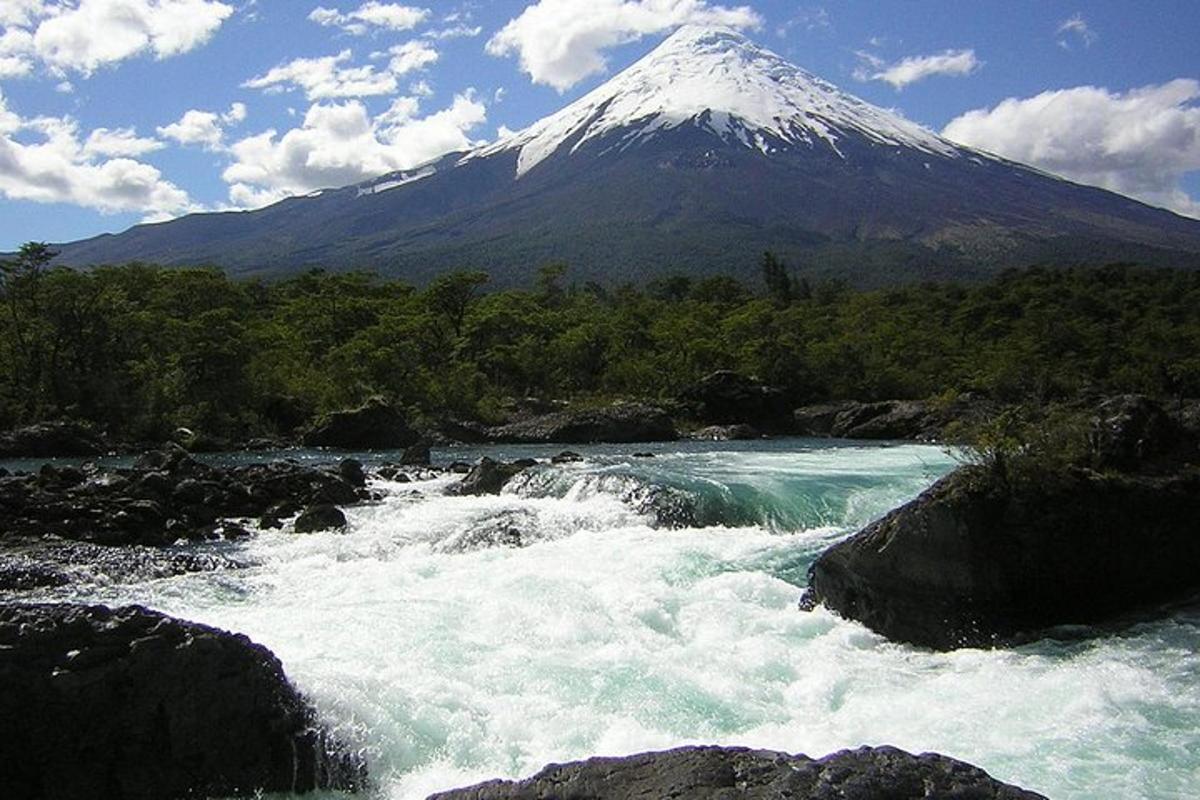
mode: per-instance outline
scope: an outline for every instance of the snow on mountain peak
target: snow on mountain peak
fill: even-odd
[[[468,159],[519,149],[517,176],[523,175],[572,139],[572,152],[590,140],[615,131],[624,131],[623,148],[666,130],[690,123],[706,128],[719,137],[767,152],[782,145],[829,146],[839,153],[838,140],[852,132],[880,145],[906,146],[941,155],[956,156],[960,150],[932,132],[904,118],[845,93],[731,29],[694,25],[682,27],[651,53],[598,88],[554,114],[509,137],[469,154]]]

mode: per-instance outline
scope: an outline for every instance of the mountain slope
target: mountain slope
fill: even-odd
[[[77,264],[112,263],[136,259],[171,264],[216,263],[240,273],[278,274],[314,266],[337,268],[368,267],[421,282],[446,269],[469,266],[488,269],[500,285],[525,282],[545,261],[569,261],[573,279],[613,282],[681,271],[697,274],[753,269],[760,250],[775,249],[803,272],[837,276],[858,284],[983,275],[1002,267],[1044,261],[1087,263],[1127,260],[1200,267],[1200,222],[956,145],[894,113],[872,106],[803,71],[731,30],[690,27],[679,31],[637,64],[559,112],[500,142],[363,184],[287,200],[259,211],[197,215],[62,246],[62,261]]]

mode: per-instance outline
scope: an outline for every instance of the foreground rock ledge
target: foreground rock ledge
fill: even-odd
[[[1085,469],[1046,475],[1040,482],[1014,487],[988,469],[973,466],[950,474],[917,498],[822,553],[810,569],[809,587],[802,604],[808,607],[821,603],[842,615],[859,621],[891,639],[943,650],[966,646],[987,646],[1030,638],[1048,627],[1066,624],[1091,624],[1186,597],[1200,588],[1200,472],[1191,468],[1172,475],[1099,474]]]
[[[260,792],[303,792],[320,788],[357,789],[366,772],[358,759],[342,753],[315,724],[312,710],[288,683],[278,660],[265,648],[243,637],[134,606],[117,609],[72,605],[13,605],[0,607],[0,781],[4,796],[32,800],[163,800],[168,798],[245,796]]]
[[[954,798],[958,800],[1045,800],[1044,796],[999,782],[977,767],[936,754],[913,755],[891,747],[864,748],[836,753],[819,760],[774,751],[713,747],[688,747],[619,758],[598,758],[547,767],[535,776],[521,781],[493,781],[434,795],[428,800],[660,800],[664,798],[687,798],[691,800],[748,800],[786,798],[793,800],[918,800],[924,798]]]

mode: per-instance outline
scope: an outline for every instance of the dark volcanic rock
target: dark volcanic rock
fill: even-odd
[[[754,427],[748,424],[734,424],[730,425],[719,425],[709,426],[692,432],[688,437],[696,440],[713,441],[749,440],[762,438],[762,433]]]
[[[354,788],[362,784],[365,772],[360,761],[346,755],[316,726],[313,712],[286,680],[280,663],[268,650],[240,636],[135,607],[116,609],[70,605],[0,606],[0,715],[4,728],[0,741],[0,783],[6,796],[28,800],[162,800],[171,798],[246,795],[259,791],[302,792],[320,788]]]
[[[1187,440],[1192,439],[1193,435],[1170,417],[1157,404],[1145,397],[1137,395],[1125,395],[1107,399],[1096,408],[1089,444],[1097,467],[1101,469],[1132,469],[1172,452]]]
[[[226,468],[209,466],[193,459],[186,451],[175,445],[142,455],[132,468],[107,471],[90,468],[77,475],[69,469],[45,468],[36,475],[18,475],[0,478],[0,538],[53,536],[110,545],[137,543],[151,545],[169,544],[180,539],[209,539],[219,534],[219,519],[280,516],[279,508],[326,504],[347,505],[368,498],[368,491],[352,482],[358,480],[351,465],[337,469],[314,468],[289,462],[260,463]]]
[[[724,370],[709,374],[698,383],[681,393],[679,400],[692,409],[697,419],[708,424],[726,425],[738,423],[747,423],[769,431],[790,428],[792,407],[784,393],[780,390],[732,371]]]
[[[684,797],[688,800],[778,800],[929,800],[1045,800],[1044,796],[993,780],[983,769],[937,754],[912,755],[891,747],[867,748],[836,753],[819,760],[774,751],[715,747],[687,747],[668,751],[550,765],[533,777],[519,781],[497,780],[434,795],[428,800],[658,800]]]
[[[6,540],[0,545],[0,591],[23,591],[31,589],[70,585],[76,587],[87,584],[110,585],[116,583],[141,582],[195,572],[241,568],[247,564],[222,553],[194,548],[169,548],[134,545],[105,546],[50,538]],[[224,531],[226,538],[234,538],[229,531]]]
[[[622,443],[660,441],[673,441],[679,438],[673,422],[663,409],[640,403],[617,403],[606,407],[558,412],[488,429],[487,436],[489,441],[501,443],[565,443],[570,444],[599,442]]]
[[[509,463],[499,462],[484,456],[464,477],[461,481],[450,486],[446,490],[448,494],[466,496],[492,494],[498,494],[512,477],[537,463],[526,460]]]
[[[1098,474],[1080,469],[1012,485],[994,470],[969,466],[949,475],[916,499],[823,553],[811,566],[805,605],[820,603],[893,639],[941,649],[1001,643],[1059,624],[1091,623],[1188,595],[1200,588],[1200,540],[1195,525],[1200,516],[1200,472],[1188,469],[1173,475]]]
[[[45,458],[49,457],[94,455],[103,453],[106,448],[100,436],[87,426],[74,422],[45,422],[0,433],[0,458],[26,457]]]
[[[352,450],[398,449],[407,447],[418,441],[420,435],[409,426],[403,414],[396,408],[375,397],[357,409],[334,412],[319,419],[303,437],[303,443],[310,447],[325,447]]]
[[[401,465],[408,466],[421,466],[428,467],[431,463],[431,449],[428,441],[419,441],[405,449],[400,460]]]
[[[309,533],[335,529],[340,530],[346,527],[347,521],[343,512],[334,505],[323,504],[308,508],[300,514],[295,523],[295,533]]]
[[[795,433],[808,436],[829,436],[838,438],[879,440],[894,439],[935,439],[944,422],[923,403],[912,401],[882,401],[873,403],[850,402],[803,407],[792,412]]]

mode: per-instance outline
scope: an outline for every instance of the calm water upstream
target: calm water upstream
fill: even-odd
[[[272,531],[227,548],[246,568],[119,586],[84,585],[37,596],[137,604],[244,633],[271,648],[328,722],[366,751],[382,798],[411,798],[490,777],[526,775],[550,761],[698,743],[740,744],[821,755],[844,747],[888,743],[914,751],[937,751],[976,763],[998,777],[1062,800],[1200,797],[1200,618],[1187,614],[1101,637],[1040,643],[1010,650],[933,653],[892,643],[828,613],[796,610],[808,566],[821,549],[912,497],[955,465],[938,447],[856,445],[782,440],[754,443],[653,445],[656,459],[632,459],[632,447],[586,447],[583,463],[540,467],[496,497],[458,498],[441,494],[449,477],[416,484],[382,483],[384,502],[348,510],[350,531],[302,536]],[[698,526],[682,530],[655,530],[637,509],[652,500],[691,508]],[[550,454],[563,448],[509,448],[435,452],[435,461]]]

